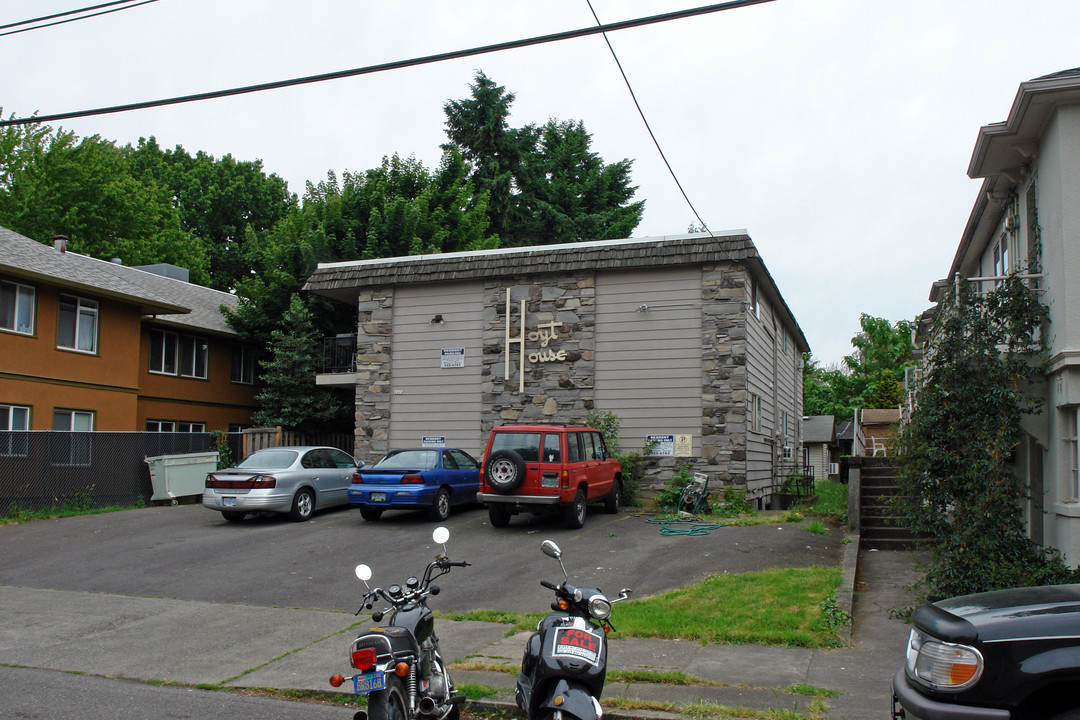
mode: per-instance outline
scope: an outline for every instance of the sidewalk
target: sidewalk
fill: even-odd
[[[0,586],[0,663],[144,680],[246,687],[332,691],[327,678],[336,671],[348,675],[347,651],[358,617],[342,612],[262,607]],[[891,677],[903,661],[908,626],[890,617],[889,610],[913,604],[908,586],[915,580],[914,553],[859,551],[857,541],[847,546],[847,582],[855,588],[853,632],[849,646],[832,651],[746,646],[703,646],[686,641],[610,638],[609,668],[681,671],[715,685],[675,686],[644,683],[608,683],[603,699],[622,697],[679,704],[703,702],[763,710],[773,708],[805,712],[813,698],[785,693],[784,687],[801,684],[838,691],[838,697],[824,698],[829,718],[855,720],[888,717]],[[506,637],[505,625],[438,620],[437,629],[447,661],[476,660],[488,665],[519,664],[527,633]],[[456,670],[452,672],[456,685],[476,683],[500,689],[500,695],[485,703],[512,705],[514,674],[488,670]],[[623,710],[605,707],[608,717],[674,717],[673,713]]]

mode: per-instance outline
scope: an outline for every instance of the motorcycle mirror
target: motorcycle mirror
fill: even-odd
[[[354,571],[357,578],[364,582],[366,586],[368,580],[372,578],[372,570],[367,564],[358,564]]]
[[[543,540],[541,547],[543,553],[548,556],[557,559],[561,559],[561,550],[552,540]]]
[[[440,526],[434,529],[432,536],[434,542],[441,545],[446,543],[450,536],[449,530],[445,527]]]

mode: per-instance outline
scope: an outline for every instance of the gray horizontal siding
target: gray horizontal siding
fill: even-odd
[[[482,448],[481,428],[482,314],[482,285],[478,283],[458,283],[453,285],[403,286],[396,288],[394,302],[390,444],[391,448],[417,446],[425,436],[445,436],[447,445],[460,447],[477,456]],[[442,348],[465,348],[465,368],[441,368]],[[443,324],[430,322],[437,314],[443,317]]]
[[[694,436],[694,453],[700,452],[702,400],[701,305],[701,272],[699,266],[636,272],[603,272],[597,274],[596,297],[597,314],[595,404],[597,409],[616,413],[622,422],[620,444],[627,450],[640,449],[649,434],[689,433]]]

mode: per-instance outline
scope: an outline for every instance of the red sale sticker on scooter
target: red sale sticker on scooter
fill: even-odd
[[[594,665],[598,664],[603,640],[601,635],[580,628],[561,628],[555,630],[552,655],[582,659]]]

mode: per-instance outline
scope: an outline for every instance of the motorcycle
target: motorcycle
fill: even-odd
[[[541,585],[555,592],[552,611],[538,623],[536,632],[528,638],[515,691],[515,701],[531,720],[564,720],[568,717],[580,720],[599,720],[602,714],[599,702],[605,681],[607,661],[606,632],[614,630],[609,620],[612,604],[628,599],[632,591],[624,587],[616,600],[609,600],[598,588],[570,586],[559,548],[553,541],[544,540],[541,547],[543,553],[558,560],[565,579],[558,585],[542,579]]]
[[[433,532],[433,541],[442,546],[442,551],[427,567],[421,579],[409,577],[403,587],[395,584],[386,588],[370,587],[367,582],[372,576],[372,569],[364,564],[357,565],[354,572],[367,588],[357,615],[381,600],[390,604],[389,609],[375,611],[371,617],[377,624],[388,618],[387,625],[363,630],[351,644],[350,663],[357,672],[347,678],[352,681],[354,693],[368,695],[368,710],[356,712],[355,720],[458,720],[464,696],[457,695],[440,653],[438,639],[434,630],[434,614],[427,606],[428,597],[439,594],[441,588],[432,581],[449,572],[451,568],[470,566],[467,561],[450,561],[445,546],[450,532],[443,526]],[[337,672],[329,679],[332,687],[341,687],[346,678]]]

